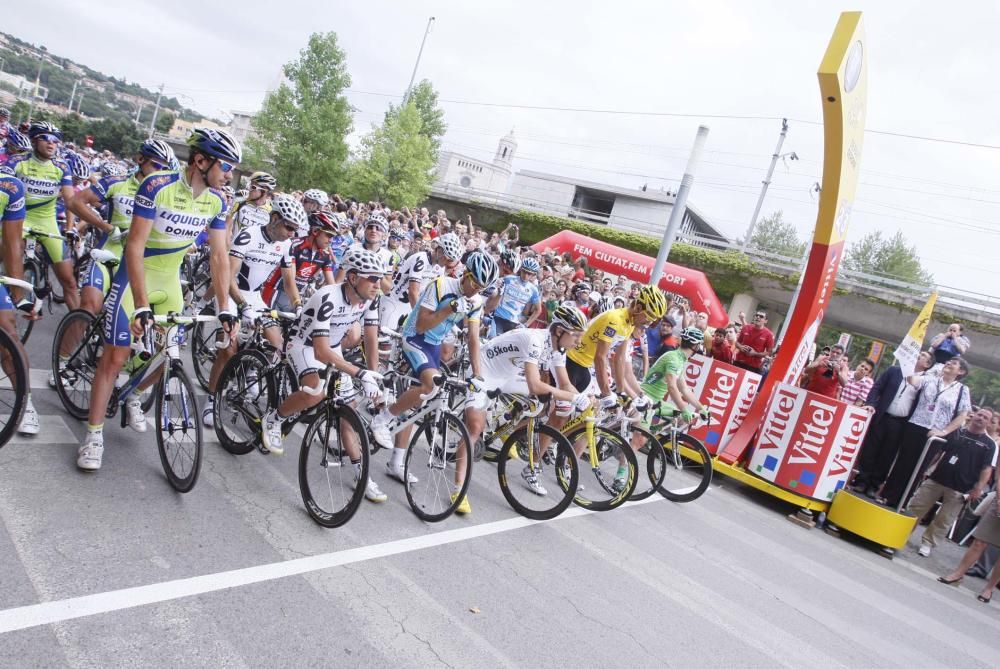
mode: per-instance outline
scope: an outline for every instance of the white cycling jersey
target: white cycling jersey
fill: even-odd
[[[344,283],[323,286],[313,294],[307,302],[299,321],[292,327],[289,343],[289,347],[312,347],[314,337],[321,336],[328,337],[331,347],[337,347],[350,327],[361,320],[365,326],[377,326],[379,322],[378,311],[379,298],[355,304],[349,302],[346,295],[349,287]]]
[[[400,303],[409,306],[409,285],[414,282],[418,283],[421,289],[431,280],[444,274],[444,268],[432,262],[426,251],[420,251],[410,255],[400,263],[394,275],[392,288],[387,297],[388,301]]]
[[[267,234],[265,226],[253,226],[239,233],[233,243],[228,255],[241,259],[241,265],[236,275],[237,287],[242,291],[258,291],[267,279],[276,268],[292,267],[290,252],[292,240],[278,241],[271,239]]]
[[[525,364],[532,363],[538,366],[540,370],[546,371],[556,367],[565,367],[566,356],[551,347],[548,329],[520,328],[495,337],[483,345],[481,352],[481,368],[484,379],[495,379],[500,380],[517,377],[523,380]]]

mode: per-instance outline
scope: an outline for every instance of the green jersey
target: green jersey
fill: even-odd
[[[127,178],[105,178],[90,186],[90,190],[94,193],[103,205],[108,205],[108,222],[123,233],[127,232],[131,222],[135,196],[140,184],[136,177],[142,175],[137,171]],[[96,247],[117,254],[120,258],[124,250],[120,240],[112,242],[108,233],[102,233]]]
[[[660,356],[650,368],[640,387],[644,394],[654,401],[659,402],[668,398],[668,376],[681,377],[687,362],[687,357],[680,348],[667,352]]]
[[[72,182],[70,168],[61,160],[40,161],[32,154],[23,154],[14,158],[8,165],[13,168],[15,176],[24,184],[26,204],[25,227],[34,227],[49,232],[58,232],[56,221],[56,204],[61,194],[61,188],[65,186],[72,187]]]

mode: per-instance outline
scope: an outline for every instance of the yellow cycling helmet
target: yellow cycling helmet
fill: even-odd
[[[635,299],[635,303],[640,305],[652,322],[660,319],[666,314],[667,308],[667,302],[661,290],[653,286],[647,285],[641,287]]]

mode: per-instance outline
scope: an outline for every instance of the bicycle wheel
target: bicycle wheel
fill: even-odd
[[[0,447],[6,444],[12,436],[20,421],[25,399],[28,391],[28,373],[26,363],[13,337],[4,330],[0,329]]]
[[[630,428],[629,440],[637,461],[637,481],[634,491],[629,499],[634,502],[645,499],[656,493],[663,481],[664,473],[664,451],[657,437],[647,430],[638,425],[632,424]]]
[[[677,433],[675,442],[671,441],[669,434],[662,436],[660,442],[664,453],[662,481],[658,488],[660,493],[669,500],[676,502],[688,502],[698,498],[708,489],[712,479],[713,469],[710,455],[703,443],[691,436],[683,433]]]
[[[366,432],[356,411],[346,404],[335,408],[328,405],[326,409],[319,412],[307,430],[300,450],[298,468],[299,486],[303,502],[310,517],[321,526],[329,528],[339,527],[349,521],[359,507],[363,498],[369,473],[369,445]],[[348,454],[345,442],[352,440],[357,444],[360,461],[359,475]]]
[[[221,332],[221,328],[211,323],[197,322],[191,332],[190,347],[194,372],[199,384],[203,390],[207,392],[209,388],[209,379],[212,367],[217,355],[217,350],[215,346],[216,338]],[[199,314],[204,315],[214,314],[214,308],[207,306]]]
[[[427,416],[414,431],[406,452],[404,470],[408,482],[411,475],[418,480],[405,486],[407,500],[416,515],[427,522],[439,522],[452,514],[465,496],[471,479],[472,455],[468,433],[464,425],[458,417],[445,411],[438,411]],[[461,477],[462,483],[455,483]]]
[[[561,432],[547,425],[536,424],[530,442],[526,426],[516,430],[505,442],[497,458],[497,473],[501,490],[508,503],[520,514],[530,519],[545,520],[556,517],[568,507],[576,493],[579,479],[578,463],[571,446]],[[548,452],[542,456],[540,440],[541,435],[549,438]],[[529,481],[532,470],[529,460],[529,450],[534,464],[534,479],[537,485],[532,486]]]
[[[636,457],[629,444],[617,433],[600,426],[594,427],[594,456],[595,462],[591,462],[591,455],[586,434],[586,426],[581,426],[565,435],[573,446],[574,452],[580,452],[580,481],[574,501],[578,505],[592,510],[603,511],[614,509],[628,500],[635,488],[637,479],[636,473],[637,467]]]
[[[65,409],[70,415],[79,420],[88,419],[92,386],[98,362],[103,352],[104,341],[101,325],[97,318],[87,310],[79,309],[67,313],[60,321],[53,340],[51,359],[52,369],[55,370],[56,391]]]
[[[261,424],[266,413],[276,405],[272,399],[271,385],[266,378],[267,362],[263,354],[255,350],[246,350],[238,353],[227,363],[219,377],[215,398],[215,432],[223,448],[232,454],[241,455],[249,453],[256,448],[260,440]]]
[[[182,493],[188,492],[195,486],[200,470],[202,455],[202,430],[199,410],[196,401],[194,387],[179,361],[172,361],[164,371],[162,379],[156,385],[157,402],[156,407],[157,430],[156,435],[161,462],[168,481],[175,490]]]

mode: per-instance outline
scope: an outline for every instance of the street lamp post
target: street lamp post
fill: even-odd
[[[30,97],[27,122],[30,124],[32,116],[35,99],[38,94],[40,83],[40,75],[44,61],[41,55],[39,58],[39,67],[36,76],[36,80],[34,88]],[[42,52],[46,51],[46,47],[42,46],[40,48]]]
[[[407,103],[412,90],[419,65],[427,38],[431,30],[432,25],[436,18],[432,16],[428,20],[427,26],[424,34],[411,77],[410,81],[403,99],[403,106]]]
[[[762,183],[762,188],[757,201],[755,207],[746,236],[741,246],[744,250],[749,245],[769,186],[771,181],[776,164],[778,160],[787,157],[791,160],[798,160],[798,155],[794,152],[782,154],[781,149],[788,131],[788,124],[787,119],[782,119],[782,127],[774,153],[765,179]]]

